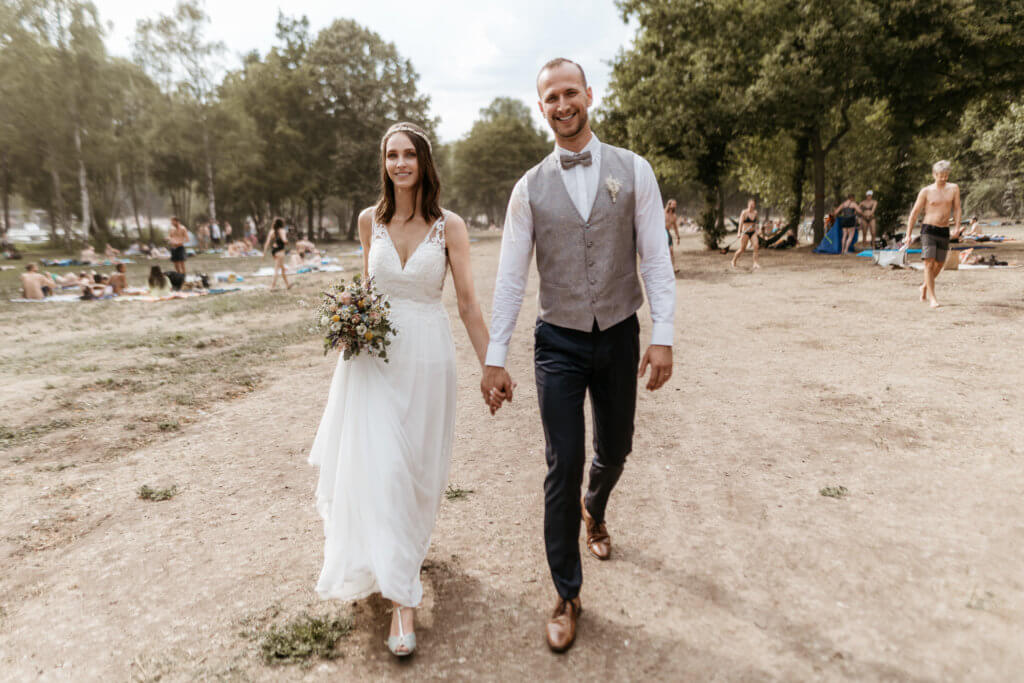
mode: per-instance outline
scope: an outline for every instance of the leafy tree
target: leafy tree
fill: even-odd
[[[347,238],[354,239],[359,208],[373,202],[378,190],[379,140],[388,126],[398,121],[407,120],[421,125],[431,134],[436,123],[429,113],[429,98],[417,89],[418,75],[409,60],[401,57],[394,44],[385,41],[376,33],[350,20],[336,20],[318,34],[306,57],[316,84],[316,98],[330,122],[333,161],[332,192],[351,206]]]
[[[753,111],[745,94],[753,82],[764,35],[748,28],[759,23],[759,6],[741,0],[619,0],[623,18],[639,25],[632,47],[614,60],[609,98],[601,120],[613,140],[649,157],[658,175],[676,180],[693,180],[701,185],[704,205],[701,221],[708,248],[714,248],[725,231],[725,200],[723,184],[730,168],[730,147]]]
[[[454,193],[458,198],[460,210],[466,213],[468,218],[483,215],[489,223],[501,224],[511,191],[519,177],[548,154],[552,148],[545,132],[534,125],[528,107],[518,100],[500,96],[480,112],[480,117],[466,136],[452,146],[451,169],[451,183]]]
[[[201,143],[203,170],[205,177],[209,220],[217,221],[214,174],[215,144],[213,132],[215,128],[211,120],[215,102],[216,76],[220,70],[217,60],[224,51],[224,45],[218,41],[206,41],[204,31],[209,19],[198,0],[179,0],[172,14],[139,21],[136,29],[135,52],[139,62],[146,65],[166,91],[173,87],[176,91],[178,113],[188,118],[196,128]]]
[[[952,130],[969,104],[992,92],[1018,92],[1024,82],[1024,0],[875,0],[874,5],[881,20],[874,27],[870,51],[864,56],[877,84],[877,95],[887,101],[888,133],[894,150],[881,185],[878,215],[879,229],[890,231],[895,228],[899,215],[909,207],[916,189],[913,185],[914,174],[926,175],[927,163],[916,163],[913,154],[916,141],[927,135]]]

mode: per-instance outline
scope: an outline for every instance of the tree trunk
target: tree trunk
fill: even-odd
[[[92,211],[88,189],[86,168],[82,151],[80,127],[76,124],[74,128],[74,141],[78,164],[78,178],[81,197],[81,211],[83,232],[87,241],[92,235],[92,226],[91,221]]]
[[[325,230],[323,222],[324,204],[324,200],[323,196],[319,196],[317,201],[318,203],[318,225],[317,227],[318,239],[322,240],[325,239]]]
[[[703,195],[703,208],[700,219],[705,245],[710,250],[718,249],[719,232],[717,226],[716,206],[717,202],[717,197],[716,188],[705,185]]]
[[[353,209],[350,211],[349,218],[349,225],[346,239],[352,241],[357,239],[358,225],[358,220],[359,212],[353,208],[358,205],[357,201],[353,201],[352,204]]]
[[[824,238],[825,176],[825,163],[826,153],[821,143],[820,133],[818,129],[814,128],[809,136],[813,163],[814,197],[813,240],[815,245],[819,244]]]
[[[314,199],[311,193],[307,198],[307,225],[306,238],[312,240],[314,234],[313,230],[314,226]]]
[[[209,219],[211,223],[216,222],[216,206],[214,186],[214,175],[212,157],[212,152],[205,120],[203,126],[203,139],[206,169],[207,190]]]
[[[805,133],[797,136],[793,159],[794,165],[791,177],[791,185],[792,201],[786,214],[786,225],[774,235],[763,242],[767,245],[771,245],[782,239],[790,232],[794,238],[799,239],[799,228],[803,215],[803,190],[806,171],[807,159],[809,155],[809,138]]]
[[[3,219],[3,228],[1,234],[5,236],[11,227],[10,210],[11,181],[8,151],[4,150],[0,159],[2,159],[2,166],[3,178],[0,184],[0,189],[2,189]]]
[[[909,148],[910,134],[906,130],[895,129],[892,137],[897,143],[890,177],[881,183],[876,214],[877,226],[880,235],[893,235],[897,232],[900,216],[908,210],[914,195],[910,173],[910,152]]]
[[[129,182],[129,188],[131,205],[139,241],[141,242],[144,240],[142,231],[138,201],[138,196],[136,184],[136,176],[134,164],[130,165]]]
[[[47,162],[53,186],[53,203],[57,221],[53,228],[55,235],[58,226],[62,232],[66,246],[70,246],[71,242],[70,230],[66,218],[66,209],[63,197],[61,184],[56,161],[52,151],[48,147],[47,152]]]

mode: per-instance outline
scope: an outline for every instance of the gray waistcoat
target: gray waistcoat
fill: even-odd
[[[637,273],[636,227],[634,223],[635,191],[633,158],[631,152],[602,143],[600,176],[594,205],[587,220],[580,216],[564,185],[556,150],[526,174],[535,235],[537,265],[540,278],[539,317],[550,324],[590,333],[595,322],[602,331],[635,314],[644,301]],[[620,185],[614,203],[607,185],[608,178],[614,178]]]

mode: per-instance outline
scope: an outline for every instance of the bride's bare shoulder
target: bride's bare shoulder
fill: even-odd
[[[364,241],[368,240],[371,234],[376,206],[370,206],[361,211],[358,218],[358,228],[360,236]]]
[[[360,226],[364,224],[364,222],[368,225],[372,224],[376,210],[376,205],[368,206],[360,212],[358,220]]]

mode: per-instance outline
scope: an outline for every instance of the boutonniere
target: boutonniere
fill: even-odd
[[[621,184],[619,180],[612,176],[608,176],[606,180],[605,184],[613,204],[616,202],[617,196],[621,188]]]

